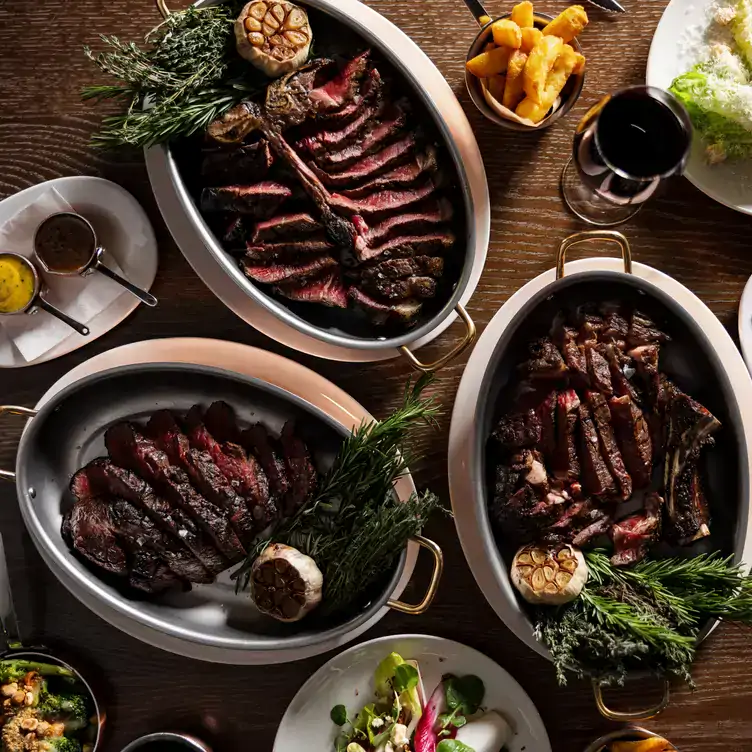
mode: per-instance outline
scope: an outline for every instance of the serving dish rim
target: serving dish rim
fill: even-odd
[[[228,379],[272,395],[307,413],[312,419],[320,421],[343,438],[352,433],[350,429],[302,397],[259,378],[208,365],[170,362],[150,362],[108,368],[77,380],[53,395],[26,424],[19,442],[15,466],[18,501],[23,519],[36,546],[42,547],[55,565],[93,597],[122,616],[144,626],[178,639],[215,648],[243,651],[250,650],[261,652],[311,647],[345,635],[367,622],[382,609],[395,591],[406,568],[408,546],[403,549],[388,581],[369,604],[346,621],[324,630],[289,637],[273,635],[261,640],[252,634],[246,638],[220,637],[210,634],[208,626],[205,633],[170,623],[165,617],[159,618],[140,609],[137,601],[132,601],[103,582],[82,564],[78,563],[62,537],[60,546],[47,534],[35,508],[35,497],[27,483],[26,454],[45,419],[70,396],[83,389],[91,388],[99,382],[133,373],[168,371]]]
[[[466,560],[485,598],[505,625],[531,649],[550,660],[550,653],[534,636],[531,621],[516,595],[509,579],[508,568],[497,547],[486,509],[486,479],[476,473],[483,465],[487,436],[480,436],[478,413],[481,394],[494,374],[490,364],[498,366],[500,341],[508,339],[508,330],[519,327],[519,316],[535,297],[537,306],[555,290],[555,270],[551,269],[536,277],[521,288],[497,311],[472,353],[459,387],[451,420],[449,451],[449,486],[456,527]],[[589,258],[567,263],[566,280],[586,281],[602,278],[624,283],[627,276],[633,287],[657,293],[657,299],[670,309],[682,308],[684,320],[692,320],[705,339],[708,350],[717,356],[717,364],[726,377],[733,404],[728,404],[729,412],[735,411],[739,424],[739,497],[741,501],[734,539],[734,556],[737,561],[748,561],[752,552],[752,513],[750,479],[752,463],[752,406],[745,406],[733,384],[741,378],[749,382],[749,374],[733,342],[721,323],[704,303],[686,287],[668,275],[644,264],[633,262],[632,275],[625,275],[621,260],[606,258]],[[698,320],[699,315],[712,318],[717,341],[713,341]],[[701,639],[707,636],[717,622],[711,622],[701,633]],[[463,475],[470,480],[460,493]],[[693,304],[697,315],[689,311],[684,303]],[[666,291],[661,285],[675,288]]]
[[[223,248],[209,228],[190,195],[169,145],[159,145],[145,150],[150,182],[158,203],[165,184],[157,170],[166,172],[166,183],[178,201],[185,219],[208,253],[232,282],[250,299],[283,323],[303,334],[330,345],[364,351],[394,350],[411,344],[428,336],[455,313],[457,307],[462,305],[468,287],[475,288],[485,263],[490,235],[490,197],[480,150],[469,122],[448,82],[416,43],[383,15],[356,0],[305,0],[305,4],[329,15],[364,38],[366,42],[376,48],[405,79],[420,98],[441,138],[443,147],[450,155],[462,194],[466,218],[462,270],[445,305],[419,325],[393,337],[358,337],[315,326],[289,310],[285,305],[247,279],[234,260]],[[444,87],[444,95],[453,99],[454,111],[448,112],[437,104],[434,94],[423,81],[425,68],[413,69],[403,62],[406,51],[419,57],[421,65],[433,70]],[[196,0],[194,7],[208,7],[220,4],[225,0]],[[150,152],[161,152],[162,160],[150,162]],[[385,28],[381,32],[372,26],[377,20]],[[397,37],[393,42],[384,38],[387,33]]]

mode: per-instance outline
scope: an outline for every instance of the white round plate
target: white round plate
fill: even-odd
[[[345,704],[350,718],[372,699],[374,672],[380,661],[391,652],[397,652],[404,658],[418,661],[426,695],[430,696],[443,674],[476,675],[485,683],[486,692],[483,707],[489,710],[495,710],[505,717],[515,732],[512,741],[504,749],[510,752],[551,752],[551,747],[545,727],[536,708],[527,694],[510,674],[485,655],[458,642],[428,635],[402,635],[378,638],[353,647],[335,657],[317,671],[300,689],[285,712],[275,739],[273,752],[289,752],[300,749],[309,752],[333,752],[337,730],[330,718],[330,710],[337,704]]]
[[[551,269],[530,281],[511,296],[491,320],[474,348],[462,377],[455,401],[450,428],[448,461],[450,494],[457,532],[467,561],[485,598],[508,628],[530,648],[544,657],[549,658],[547,649],[536,640],[526,612],[520,605],[504,564],[496,548],[485,507],[484,479],[472,476],[470,468],[474,466],[475,431],[479,418],[477,414],[477,397],[497,343],[520,309],[538,292],[556,280],[556,271]],[[651,283],[667,294],[699,324],[714,347],[736,394],[749,393],[750,381],[744,362],[732,340],[719,320],[707,306],[681,283],[660,271],[644,264],[632,262],[632,274]],[[623,260],[612,258],[588,258],[566,263],[567,274],[595,271],[623,272]],[[740,519],[735,545],[739,561],[752,562],[752,514]],[[752,403],[740,401],[739,406],[744,426],[752,426]],[[749,453],[748,462],[752,466],[752,444],[747,440]]]
[[[93,221],[104,245],[113,253],[125,277],[142,289],[150,290],[157,272],[158,250],[152,226],[144,210],[132,195],[115,183],[104,179],[86,176],[71,176],[52,180],[35,185],[0,201],[0,225],[46,190],[54,187],[74,209]],[[139,304],[138,300],[124,290],[109,306],[88,323],[90,334],[86,336],[73,334],[35,360],[26,362],[17,351],[11,358],[0,360],[0,368],[15,368],[33,365],[60,357],[85,345],[103,335],[123,321]]]
[[[742,354],[749,370],[752,374],[752,275],[746,284],[741,297],[738,318],[738,323],[739,337]]]
[[[281,320],[252,299],[241,286],[248,283],[227,258],[217,259],[207,247],[197,223],[199,216],[180,178],[173,158],[166,148],[159,146],[145,151],[145,160],[153,191],[163,217],[176,243],[194,270],[215,295],[240,318],[269,337],[295,350],[326,359],[347,362],[373,362],[395,358],[401,355],[397,349],[369,350],[341,347],[304,334]],[[446,129],[454,140],[470,186],[474,207],[471,219],[475,227],[475,247],[470,251],[472,268],[468,282],[459,302],[465,307],[477,287],[485,262],[490,234],[490,202],[485,171],[479,147],[469,122],[450,85],[420,47],[396,26],[375,10],[356,0],[307,0],[308,4],[333,15],[368,38],[376,38],[384,51],[402,61],[410,75],[428,94],[436,112],[441,114]],[[409,345],[411,350],[416,350],[437,338],[456,320],[458,314],[452,313],[427,335]],[[216,5],[217,0],[199,0],[198,6]]]
[[[100,354],[81,364],[63,376],[47,391],[36,405],[37,409],[65,387],[86,376],[122,365],[156,362],[165,363],[190,363],[210,366],[258,378],[300,396],[346,427],[353,428],[373,418],[357,401],[331,382],[307,368],[276,354],[237,343],[201,338],[168,338],[143,341],[122,346]],[[42,546],[37,546],[42,557],[64,586],[80,601],[107,622],[133,637],[163,650],[199,660],[221,663],[252,665],[290,662],[314,656],[342,646],[375,625],[390,610],[385,607],[359,628],[337,640],[303,649],[258,653],[209,647],[182,640],[134,622],[92,597],[72,579],[53,566],[51,558],[44,555]],[[419,546],[411,542],[409,546],[404,573],[391,597],[398,598],[409,581],[416,563]],[[399,479],[395,487],[400,500],[406,500],[416,490],[411,476],[407,475]]]
[[[646,84],[667,90],[675,78],[691,69],[697,60],[697,48],[695,43],[700,41],[702,33],[708,27],[708,9],[715,0],[672,0],[666,8],[654,34],[649,53],[646,74]],[[728,207],[746,214],[752,214],[752,160],[709,165],[704,158],[704,147],[700,138],[694,137],[685,175],[697,188],[716,201]]]

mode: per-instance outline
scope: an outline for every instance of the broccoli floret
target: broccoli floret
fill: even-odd
[[[66,733],[78,731],[86,727],[89,723],[90,712],[86,698],[82,695],[72,694],[45,694],[38,708],[40,714],[46,720],[51,722],[62,721],[65,725]]]
[[[6,683],[20,680],[30,672],[35,672],[45,676],[53,676],[74,677],[74,674],[69,669],[56,665],[17,659],[8,659],[0,661],[0,683]]]
[[[82,748],[81,743],[77,740],[63,736],[61,737],[54,737],[41,740],[38,745],[40,752],[81,752]]]

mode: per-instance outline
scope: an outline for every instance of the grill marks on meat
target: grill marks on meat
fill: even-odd
[[[556,445],[553,463],[554,477],[567,482],[577,481],[580,474],[580,464],[577,453],[576,444],[576,433],[579,417],[580,400],[576,392],[571,388],[557,394],[556,421]]]
[[[377,293],[389,300],[404,300],[410,298],[431,298],[435,296],[437,283],[435,279],[425,276],[421,277],[413,276],[404,279],[390,280],[376,280],[370,283],[364,283],[368,291]]]
[[[634,488],[645,488],[650,484],[652,469],[652,446],[649,429],[643,413],[635,403],[628,395],[614,397],[608,402],[611,415],[612,423],[622,454],[625,465],[633,480]]]
[[[259,422],[244,430],[241,436],[241,442],[249,451],[255,454],[268,478],[270,489],[277,500],[277,506],[286,497],[291,486],[291,480],[288,476],[286,467],[277,443],[271,436],[265,426]]]
[[[610,367],[607,361],[595,347],[586,347],[586,354],[587,370],[592,387],[605,395],[609,396],[613,393],[613,389],[611,379]]]
[[[542,427],[540,418],[533,408],[525,412],[504,416],[497,425],[493,433],[494,438],[507,450],[516,451],[523,448],[536,446],[541,440]]]
[[[287,476],[290,480],[290,486],[283,503],[283,515],[288,517],[295,513],[315,492],[317,484],[317,475],[305,443],[296,435],[293,421],[287,421],[283,428],[280,440],[285,468]]]
[[[560,352],[548,336],[530,343],[528,350],[531,358],[520,366],[520,370],[533,379],[557,379],[562,377],[567,373],[567,368]]]
[[[200,200],[201,210],[205,212],[234,212],[255,217],[267,216],[275,211],[284,201],[292,196],[292,190],[283,184],[271,181],[264,181],[251,185],[232,185],[221,187],[211,187],[203,189]]]
[[[580,403],[579,412],[581,435],[582,477],[584,490],[588,493],[599,496],[613,495],[616,491],[614,480],[602,456],[597,432],[590,411],[586,405]]]
[[[618,496],[624,500],[631,498],[633,488],[632,480],[626,469],[611,422],[611,417],[608,403],[602,394],[595,392],[586,392],[586,398],[597,430],[603,457],[618,487]]]
[[[399,279],[414,276],[426,275],[435,277],[440,276],[443,270],[444,262],[443,257],[417,256],[410,258],[391,259],[379,262],[374,266],[367,267],[358,273],[364,283],[371,283],[386,279]]]

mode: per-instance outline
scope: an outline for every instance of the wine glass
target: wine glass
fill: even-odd
[[[669,92],[650,86],[634,86],[605,97],[589,110],[577,126],[573,144],[573,155],[564,167],[561,178],[561,190],[564,202],[574,214],[592,225],[612,226],[623,222],[635,215],[646,201],[654,195],[662,181],[671,176],[683,172],[689,153],[692,131],[690,118],[684,106]]]

